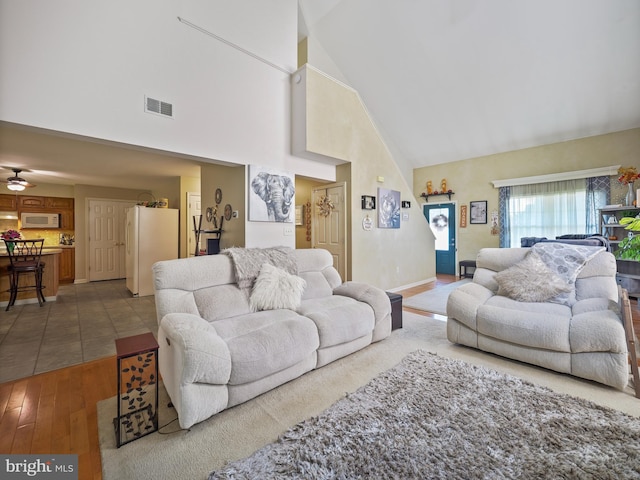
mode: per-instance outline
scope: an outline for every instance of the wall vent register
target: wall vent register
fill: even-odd
[[[145,112],[149,113],[153,113],[168,117],[173,117],[173,105],[169,103],[149,97],[145,97]]]

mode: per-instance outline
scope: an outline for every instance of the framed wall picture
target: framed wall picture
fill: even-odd
[[[365,210],[374,210],[376,207],[376,200],[374,196],[370,196],[364,195],[361,198],[361,208]]]
[[[294,199],[295,191],[294,174],[277,170],[267,167],[249,165],[249,221],[260,221],[294,223],[295,209]]]
[[[470,201],[470,224],[487,224],[487,201]]]
[[[400,228],[400,208],[401,204],[399,191],[391,190],[382,188],[378,188],[378,228]]]

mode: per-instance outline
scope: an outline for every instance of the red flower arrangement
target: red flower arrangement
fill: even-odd
[[[21,238],[21,234],[17,231],[12,229],[9,229],[1,234],[2,239],[9,240],[14,240],[19,239]]]
[[[640,175],[637,171],[636,167],[620,167],[618,170],[618,182],[624,185],[629,185],[627,184],[633,183],[637,180],[640,179]]]

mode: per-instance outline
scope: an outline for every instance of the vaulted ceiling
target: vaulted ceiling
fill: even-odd
[[[309,63],[356,89],[408,181],[414,168],[640,127],[640,0],[300,0],[300,35],[308,37]],[[116,184],[127,188],[151,183],[162,178],[143,180],[146,175],[198,175],[198,159],[185,159],[181,165],[159,152],[146,152],[134,162],[116,146],[99,144],[77,145],[73,140],[47,135],[47,142],[56,142],[58,155],[42,155],[43,146],[25,131],[16,136],[11,126],[0,126],[0,166],[20,166],[44,162],[43,171],[23,175],[34,182],[51,183],[51,173],[57,174],[53,183]],[[96,181],[94,164],[66,164],[79,155],[91,158],[109,166]],[[4,169],[1,178],[12,176],[12,171]],[[154,168],[144,163],[145,155]]]
[[[299,0],[304,32],[309,38],[309,63],[355,88],[359,93],[389,148],[405,171],[420,167],[640,127],[640,2],[632,0],[308,0]]]

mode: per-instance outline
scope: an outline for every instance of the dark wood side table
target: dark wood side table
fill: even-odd
[[[475,271],[476,265],[476,260],[463,260],[459,262],[459,278],[472,278]],[[473,271],[469,272],[468,269],[473,267]]]
[[[138,335],[116,339],[118,379],[117,402],[117,417],[113,419],[116,436],[116,442],[118,447],[158,430],[158,344],[152,332]]]
[[[390,300],[392,310],[391,314],[392,318],[392,330],[402,328],[403,323],[402,314],[402,295],[390,292],[386,292]]]

